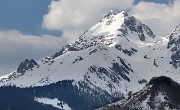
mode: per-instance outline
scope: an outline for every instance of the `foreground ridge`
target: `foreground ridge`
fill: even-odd
[[[110,104],[98,110],[143,110],[141,109],[146,110],[152,109],[151,110],[157,109],[157,110],[161,109],[163,110],[180,109],[180,98],[178,94],[180,91],[180,85],[176,82],[171,79],[171,78],[164,76],[159,76],[161,77],[156,77],[152,78],[148,84],[141,90],[133,94],[129,93],[129,96],[125,99],[118,102],[114,104]]]

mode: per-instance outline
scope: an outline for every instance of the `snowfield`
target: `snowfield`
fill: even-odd
[[[67,110],[71,110],[71,109],[67,104],[63,102],[58,100],[57,98],[53,99],[45,98],[35,98],[34,100],[40,103],[51,105],[54,107],[61,109]]]

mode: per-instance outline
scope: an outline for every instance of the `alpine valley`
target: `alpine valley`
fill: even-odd
[[[161,37],[155,35],[149,27],[134,17],[124,11],[116,15],[113,11],[110,11],[101,21],[85,32],[75,41],[64,46],[61,50],[50,56],[37,61],[30,59],[25,59],[14,72],[0,77],[0,110],[57,110],[61,109],[70,110],[90,110],[94,109],[105,110],[156,110],[162,109],[163,110],[180,109],[180,85],[178,84],[180,81],[180,25],[175,28],[169,35]]]

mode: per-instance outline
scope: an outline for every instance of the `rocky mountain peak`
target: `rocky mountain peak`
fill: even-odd
[[[35,65],[38,65],[36,61],[32,59],[31,60],[25,59],[26,60],[21,63],[20,64],[18,67],[17,72],[19,73],[23,73],[27,70],[31,70]]]
[[[121,43],[129,42],[131,40],[136,40],[142,42],[154,42],[154,38],[155,36],[154,34],[148,26],[144,24],[133,16],[128,15],[128,12],[124,11],[120,12],[119,14],[115,14],[112,10],[107,14],[106,14],[104,18],[98,23],[88,30],[85,31],[77,40],[72,43],[70,43],[63,47],[62,50],[56,53],[52,56],[52,58],[56,58],[56,57],[61,55],[69,51],[77,51],[86,49],[90,47],[99,45],[100,44],[104,44],[108,46],[114,46],[122,40],[127,40]]]
[[[108,18],[113,15],[117,15],[116,14],[113,10],[110,10],[104,17],[104,18]]]

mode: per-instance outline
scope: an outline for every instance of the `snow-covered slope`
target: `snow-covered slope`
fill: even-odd
[[[116,15],[114,12],[110,11],[101,21],[88,30],[83,33],[77,40],[68,44],[62,48],[62,50],[54,54],[50,57],[43,58],[43,59],[38,61],[30,60],[26,60],[20,64],[17,70],[7,75],[0,77],[0,86],[5,86],[14,85],[18,87],[33,87],[49,85],[50,84],[68,80],[72,80],[74,86],[78,87],[78,89],[84,91],[81,85],[85,85],[89,88],[93,90],[101,91],[101,94],[108,94],[113,97],[121,98],[130,91],[135,92],[143,88],[146,82],[150,80],[152,77],[157,76],[165,75],[179,82],[180,76],[180,52],[179,39],[180,31],[178,26],[168,37],[158,37],[154,35],[150,28],[146,25],[142,23],[133,16],[128,15],[127,12],[122,12]]]
[[[71,109],[67,104],[62,101],[59,101],[56,97],[55,99],[41,98],[35,98],[34,100],[40,103],[47,104],[48,105],[52,105],[54,107],[65,110],[71,110]]]

